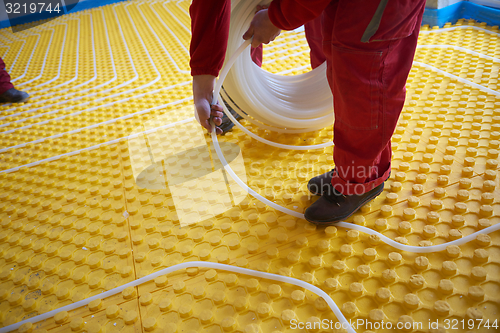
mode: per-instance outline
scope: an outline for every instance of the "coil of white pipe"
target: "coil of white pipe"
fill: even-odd
[[[262,69],[253,63],[248,49],[235,62],[224,81],[225,93],[238,105],[241,110],[235,109],[242,117],[267,129],[274,128],[279,132],[287,132],[294,133],[318,130],[333,124],[333,99],[326,76],[326,63],[307,73],[291,76],[284,76],[270,73]],[[247,29],[255,13],[257,5],[262,4],[262,0],[254,0],[252,1],[239,1],[233,8],[231,15],[231,23],[228,42],[226,61],[236,52],[242,41],[242,36]],[[245,111],[248,115],[240,111]]]

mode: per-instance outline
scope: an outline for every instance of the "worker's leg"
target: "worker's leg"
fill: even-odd
[[[11,79],[9,74],[8,73],[5,68],[6,67],[4,62],[0,57],[0,95],[1,95],[8,90],[14,88],[13,84],[11,83]]]
[[[322,17],[321,15],[314,20],[309,22],[304,25],[305,33],[308,44],[310,48],[310,56],[311,66],[313,69],[319,66],[324,63],[326,59],[323,49],[322,23]]]
[[[304,25],[305,34],[308,44],[310,48],[310,57],[311,65],[313,69],[319,66],[327,60],[323,52],[322,20],[321,16],[320,16],[314,20],[309,22]],[[257,48],[251,48],[251,57],[254,63],[255,63],[260,67],[262,66],[263,52],[262,44]]]
[[[320,224],[326,224],[342,220],[353,214],[358,208],[378,195],[383,189],[383,183],[390,175],[391,147],[390,140],[395,128],[404,103],[406,80],[412,65],[415,50],[425,2],[421,0],[395,1],[391,2],[360,0],[336,0],[324,12],[325,53],[328,65],[327,74],[334,98],[335,121],[334,126],[334,156],[335,170],[332,174],[330,193],[323,192],[323,196],[306,210],[305,215],[309,221]],[[374,30],[367,29],[373,22],[374,15],[381,3],[386,5],[381,21],[377,22]],[[356,10],[363,7],[364,11]]]
[[[311,50],[310,55],[311,65],[313,69],[319,66],[326,60],[322,47],[321,17],[309,22],[305,25],[305,32],[307,40]],[[261,67],[263,59],[263,46],[261,45],[256,48],[251,48],[251,57],[254,63]],[[222,120],[223,124],[219,127],[225,132],[232,128],[233,126],[232,122],[225,115]],[[242,119],[239,115],[233,111],[232,112],[233,116],[237,119]]]
[[[391,162],[391,145],[390,140],[393,134],[405,100],[405,85],[413,60],[424,7],[424,1],[400,1],[388,2],[377,31],[369,38],[369,42],[360,41],[366,36],[366,28],[374,18],[371,14],[363,18],[357,17],[361,13],[373,13],[373,9],[366,11],[354,11],[362,5],[373,6],[372,1],[355,0],[339,1],[333,25],[329,73],[329,79],[332,83],[332,90],[334,97],[335,122],[334,129],[334,159],[336,172],[332,180],[334,187],[344,195],[363,194],[383,183],[389,177]],[[357,18],[359,23],[353,25],[348,23]],[[392,15],[397,12],[400,16]],[[348,20],[347,15],[353,20]]]
[[[0,103],[21,103],[27,101],[29,98],[29,94],[23,91],[18,91],[20,90],[15,89],[11,81],[10,75],[8,73],[5,68],[5,64],[0,57]]]

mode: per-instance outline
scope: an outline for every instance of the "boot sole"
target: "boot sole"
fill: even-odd
[[[306,215],[304,214],[305,219],[311,223],[315,224],[316,225],[323,225],[330,224],[338,222],[340,222],[345,219],[346,219],[351,216],[365,204],[370,201],[374,199],[378,196],[383,192],[384,187],[382,186],[380,191],[377,192],[372,195],[367,197],[350,213],[343,216],[337,217],[334,219],[330,220],[326,220],[316,221],[308,219]]]
[[[28,96],[28,97],[20,99],[21,100],[9,101],[11,100],[0,99],[0,103],[10,103],[12,104],[23,103],[29,100],[30,98],[30,96]]]

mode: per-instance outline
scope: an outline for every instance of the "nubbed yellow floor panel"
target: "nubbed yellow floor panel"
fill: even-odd
[[[175,264],[191,261],[210,261],[292,277],[311,283],[329,294],[357,332],[497,332],[500,318],[500,232],[480,235],[468,243],[425,255],[396,250],[377,237],[338,227],[319,228],[269,207],[240,190],[222,170],[210,139],[193,119],[188,50],[190,36],[189,1],[144,1],[125,2],[75,13],[15,34],[8,29],[0,30],[0,53],[18,88],[29,91],[33,98],[25,104],[0,106],[0,326],[4,327],[107,291]],[[423,27],[413,68],[407,84],[407,100],[393,139],[393,171],[383,193],[347,221],[370,228],[403,244],[422,246],[449,243],[500,222],[499,148],[500,142],[500,96],[498,84],[500,45],[498,28],[463,20],[442,30]],[[210,333],[345,332],[323,298],[290,284],[215,269],[191,268],[168,274],[69,312],[61,311],[50,319],[19,327],[18,332],[201,332]],[[309,178],[332,167],[332,149],[296,151],[268,147],[236,129],[220,138],[222,149],[231,166],[253,190],[281,205],[301,213],[312,202],[305,186]],[[309,70],[308,47],[302,32],[287,32],[265,49],[265,70],[290,75]],[[285,135],[262,130],[242,121],[250,130],[271,141],[307,146],[332,140],[332,128],[300,135]]]

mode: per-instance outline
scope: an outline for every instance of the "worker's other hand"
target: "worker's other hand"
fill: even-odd
[[[262,44],[262,43],[267,44],[274,40],[280,33],[282,30],[273,25],[269,18],[268,9],[262,9],[256,13],[251,23],[249,28],[243,36],[243,39],[247,40],[253,37],[252,43],[252,47],[256,48]]]
[[[216,126],[220,126],[222,122],[223,112],[223,108],[219,104],[211,105],[213,95],[213,91],[215,83],[215,76],[209,75],[197,75],[193,77],[193,96],[195,108],[201,125],[211,133],[211,128],[210,119],[212,118]],[[216,127],[216,134],[221,134],[222,130],[218,127]]]

